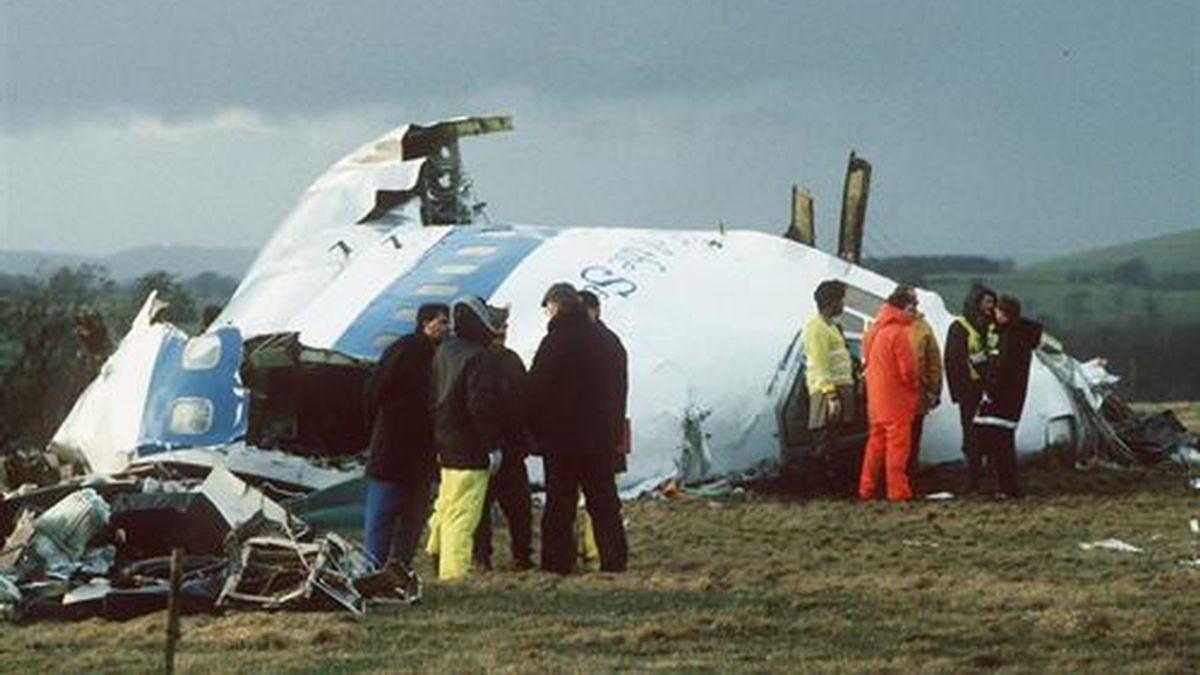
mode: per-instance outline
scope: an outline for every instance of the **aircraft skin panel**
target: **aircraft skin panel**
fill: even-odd
[[[547,327],[540,301],[548,285],[561,280],[594,291],[603,301],[603,318],[623,340],[629,355],[629,407],[634,449],[620,486],[627,496],[672,476],[694,481],[733,475],[776,463],[783,448],[778,415],[795,379],[803,377],[800,330],[815,311],[813,292],[820,281],[839,278],[850,286],[843,323],[852,341],[861,335],[896,282],[817,249],[761,232],[467,225],[423,227],[418,196],[379,212],[417,186],[425,159],[403,160],[403,140],[412,125],[403,125],[361,146],[314,180],[257,258],[220,316],[197,342],[170,325],[151,323],[155,300],[152,293],[124,340],[77,402],[50,444],[53,450],[85,459],[94,472],[124,471],[140,446],[152,460],[229,462],[234,455],[264,475],[292,476],[297,484],[324,487],[339,473],[320,472],[302,457],[244,446],[248,402],[236,381],[243,341],[270,334],[297,333],[304,347],[333,350],[364,361],[375,361],[391,339],[412,329],[417,307],[424,302],[448,302],[468,293],[511,307],[508,344],[529,364]],[[1042,451],[1050,428],[1075,415],[1070,394],[1041,359],[1032,362],[1029,393],[1016,440],[1020,452]],[[940,406],[927,416],[920,458],[927,463],[962,459],[958,412],[944,388]],[[954,317],[939,296],[919,290],[920,305],[941,344]],[[184,353],[208,365],[203,368],[183,368]],[[220,358],[205,358],[214,340],[220,345]],[[178,400],[185,399],[185,409],[172,420]]]
[[[97,376],[78,398],[69,414],[59,427],[49,445],[52,452],[74,460],[82,460],[96,473],[116,473],[126,469],[140,437],[144,405],[149,396],[154,365],[158,354],[170,336],[184,334],[169,324],[151,323],[157,294],[151,293],[114,352],[106,361]]]
[[[292,258],[298,249],[306,247],[316,236],[332,228],[349,230],[374,208],[377,192],[381,190],[397,191],[411,189],[416,185],[424,159],[402,160],[402,139],[412,125],[400,126],[361,146],[341,159],[320,176],[306,189],[296,206],[279,227],[251,266],[247,279],[254,276],[258,268]]]
[[[245,340],[263,335],[297,331],[297,318],[306,312],[310,303],[332,284],[352,264],[354,256],[379,245],[380,235],[376,229],[363,226],[350,226],[319,232],[305,247],[294,250],[289,257],[271,260],[255,267],[241,283],[213,326],[231,325],[237,327]]]
[[[343,270],[335,277],[326,281],[287,324],[288,331],[299,331],[302,344],[319,349],[334,349],[336,343],[353,323],[374,300],[420,263],[430,249],[451,232],[450,228],[403,225],[384,233],[369,245],[355,252]],[[377,331],[385,330],[382,324]]]
[[[774,376],[797,331],[812,312],[812,289],[824,278],[845,276],[849,267],[845,262],[764,234],[594,228],[567,230],[531,254],[495,292],[491,301],[511,304],[510,346],[528,362],[545,332],[545,319],[539,304],[546,287],[556,281],[567,281],[596,292],[602,297],[603,319],[624,341],[629,354],[629,400],[634,450],[621,488],[628,493],[681,472],[693,480],[739,472],[779,459],[780,448],[774,411],[779,392],[769,390]]]
[[[213,333],[190,339],[180,333],[169,334],[163,342],[155,360],[149,384],[137,447],[137,455],[143,457],[175,447],[213,446],[228,443],[245,436],[247,423],[245,394],[238,385],[238,369],[242,360],[242,339],[236,327],[222,327]]]
[[[488,299],[522,260],[557,232],[547,228],[520,228],[480,226],[454,226],[452,230],[428,249],[417,264],[376,296],[353,321],[333,346],[338,352],[362,359],[377,360],[389,343],[397,337],[413,330],[416,311],[421,303],[434,302],[449,304],[462,295],[476,295]]]

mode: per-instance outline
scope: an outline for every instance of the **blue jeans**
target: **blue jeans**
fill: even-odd
[[[423,482],[390,482],[367,477],[364,511],[364,547],[379,568],[393,558],[410,567],[429,513],[430,485]]]

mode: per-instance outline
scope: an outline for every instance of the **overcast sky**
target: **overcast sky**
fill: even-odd
[[[1033,258],[1200,226],[1200,1],[1158,1],[740,2],[639,0],[621,2],[169,1],[79,2],[0,0],[0,247],[103,254],[150,243],[260,247],[307,185],[338,157],[398,124],[468,114],[511,113],[517,132],[464,141],[468,168],[493,220],[522,223],[710,228],[719,224],[781,232],[788,220],[792,182],[811,186],[821,242],[833,240],[847,156],[853,150],[874,164],[866,241],[867,254],[974,253]]]

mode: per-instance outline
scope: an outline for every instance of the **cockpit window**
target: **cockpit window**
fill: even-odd
[[[858,287],[851,285],[846,285],[845,306],[848,310],[852,310],[857,314],[868,317],[873,317],[877,314],[885,299]]]
[[[182,354],[182,367],[186,370],[205,370],[213,368],[219,363],[221,355],[221,345],[220,338],[214,334],[208,334],[195,337],[188,340],[184,347]]]
[[[212,401],[207,398],[199,397],[181,397],[174,400],[171,409],[169,429],[171,433],[182,435],[202,435],[212,428],[214,407]]]

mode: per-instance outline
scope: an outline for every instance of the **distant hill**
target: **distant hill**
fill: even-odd
[[[1043,261],[1019,268],[1015,273],[1016,277],[1051,279],[1069,281],[1108,281],[1172,287],[1200,287],[1200,264],[1200,228],[1196,228],[1124,244],[1087,250]]]
[[[248,269],[256,253],[252,249],[190,246],[150,246],[127,249],[110,255],[95,257],[80,255],[30,251],[12,251],[0,250],[0,272],[16,275],[48,274],[62,266],[77,267],[84,264],[97,264],[107,268],[113,280],[124,281],[133,279],[152,271],[162,270],[175,274],[181,278],[189,278],[205,272],[212,272],[222,276],[240,279]]]

